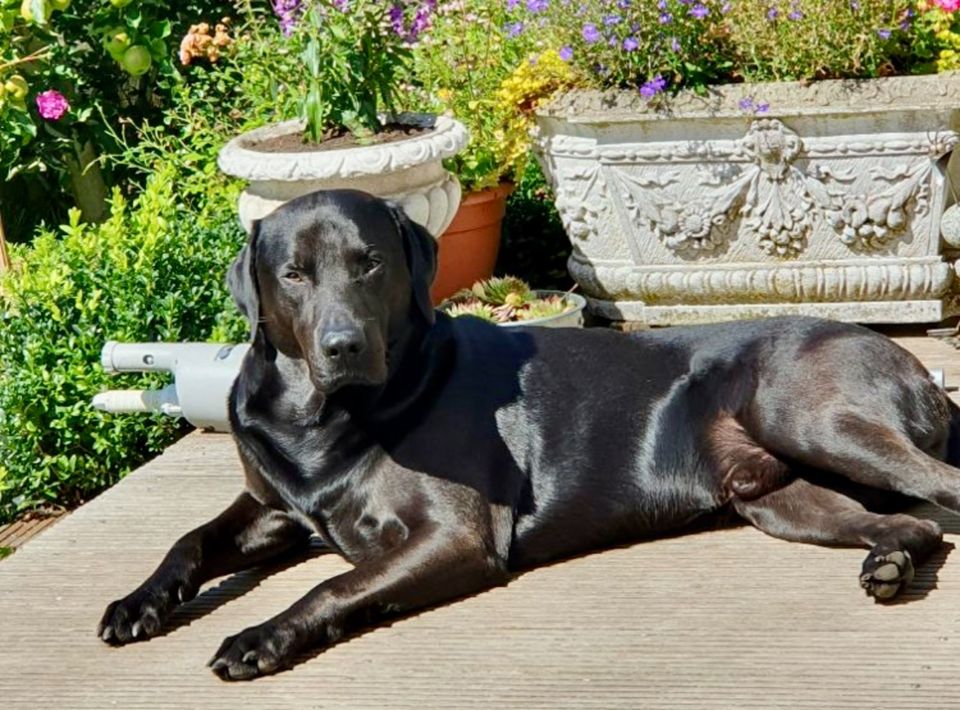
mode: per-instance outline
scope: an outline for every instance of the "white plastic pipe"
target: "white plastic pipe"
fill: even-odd
[[[176,392],[176,386],[172,384],[160,390],[110,390],[96,395],[92,401],[93,407],[98,410],[114,413],[142,413],[157,412],[176,417],[182,416],[182,410],[179,404]]]
[[[229,432],[228,395],[248,348],[249,344],[231,345],[203,343],[121,343],[110,341],[101,350],[101,365],[109,373],[167,371],[173,374],[175,383],[160,390],[112,390],[95,395],[92,405],[99,410],[114,413],[158,412],[175,417],[183,417],[196,427]]]

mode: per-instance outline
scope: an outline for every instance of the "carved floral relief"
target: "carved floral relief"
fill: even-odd
[[[875,188],[867,194],[849,194],[846,185],[855,181],[855,174],[837,172],[812,162],[803,169],[797,162],[805,148],[797,134],[777,119],[754,120],[745,136],[737,142],[730,158],[734,166],[725,182],[704,173],[697,179],[695,196],[689,199],[665,189],[679,180],[677,172],[663,171],[656,177],[631,175],[620,167],[630,160],[606,163],[603,172],[632,221],[646,223],[654,235],[670,249],[687,256],[714,251],[740,230],[721,228],[741,218],[743,232],[758,240],[760,247],[769,254],[787,258],[801,254],[814,227],[824,220],[843,243],[856,250],[881,249],[906,228],[909,210],[922,215],[928,208],[929,181],[937,159],[952,150],[958,135],[949,131],[930,140],[930,159],[916,165],[899,168],[872,167],[869,171]],[[576,234],[578,222],[585,237],[596,222],[598,201],[589,194],[602,181],[599,167],[582,167],[584,192],[558,195],[558,205]]]

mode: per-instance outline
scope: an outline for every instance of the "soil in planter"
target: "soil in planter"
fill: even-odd
[[[276,136],[249,144],[248,149],[268,153],[292,153],[336,150],[393,143],[430,132],[433,129],[394,123],[385,125],[383,130],[361,141],[346,130],[332,134],[319,143],[305,141],[303,134],[297,132]]]

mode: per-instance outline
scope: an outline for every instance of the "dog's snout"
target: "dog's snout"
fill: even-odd
[[[323,355],[329,359],[343,361],[359,355],[364,350],[364,341],[363,334],[357,329],[341,329],[328,332],[321,337],[320,344]]]

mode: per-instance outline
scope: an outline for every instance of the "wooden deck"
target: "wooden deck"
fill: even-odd
[[[320,580],[347,569],[343,560],[322,553],[282,569],[241,574],[212,585],[186,608],[167,635],[120,649],[106,647],[93,634],[104,605],[139,585],[179,534],[213,516],[235,496],[241,485],[240,468],[229,436],[197,433],[190,436],[98,498],[58,522],[0,564],[0,708],[123,708],[497,708],[501,707],[650,708],[960,708],[960,557],[948,546],[919,572],[911,593],[896,605],[871,603],[858,588],[857,575],[864,553],[780,542],[749,528],[717,530],[589,555],[525,574],[504,588],[413,616],[355,637],[305,661],[291,671],[249,683],[228,684],[218,680],[203,666],[223,638],[282,610]],[[960,384],[960,354],[947,345],[917,336],[916,343],[900,336],[901,343],[918,351],[929,366],[947,368],[947,383]],[[950,543],[960,542],[960,518],[924,508],[947,529]]]

